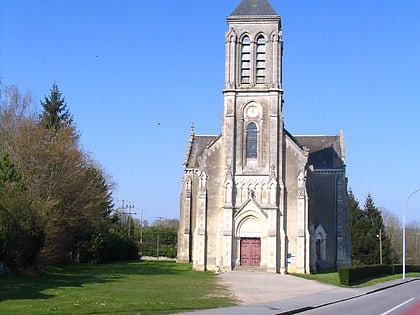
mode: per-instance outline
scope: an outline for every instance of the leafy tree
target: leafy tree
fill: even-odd
[[[13,168],[10,160],[1,159],[3,172],[0,176],[5,179],[16,177],[14,182],[15,190],[1,189],[1,224],[3,236],[7,231],[7,239],[3,237],[2,240],[18,239],[8,232],[19,231],[21,224],[26,230],[19,235],[25,236],[28,245],[32,236],[36,236],[37,246],[35,254],[30,257],[37,257],[37,263],[39,267],[77,261],[97,261],[103,258],[102,252],[110,230],[109,214],[112,209],[112,183],[95,161],[81,149],[78,132],[72,123],[72,119],[62,95],[57,86],[53,85],[50,96],[45,98],[42,115],[30,114],[31,97],[27,95],[23,97],[15,87],[7,88],[0,85],[0,94],[2,98],[0,104],[0,151],[7,152],[8,156],[13,156]],[[7,250],[11,261],[15,261],[17,257],[28,250],[18,246],[19,242],[14,241],[15,247],[13,251]],[[17,189],[21,183],[28,183],[23,191]]]
[[[110,214],[113,209],[112,193],[113,183],[98,164],[81,147],[79,141],[80,136],[72,122],[72,118],[62,95],[55,83],[50,94],[42,103],[44,112],[40,115],[30,111],[32,100],[29,94],[22,96],[16,87],[5,87],[0,84],[0,261],[4,261],[7,266],[19,270],[24,270],[74,262],[100,262],[108,260],[129,259],[137,259],[137,248],[135,243],[119,230],[120,222],[115,220]]]
[[[43,108],[43,112],[40,116],[40,121],[47,129],[55,131],[63,127],[67,127],[71,125],[73,119],[67,108],[67,105],[64,98],[57,85],[54,83],[50,91],[50,95],[44,99],[44,100],[41,104]]]

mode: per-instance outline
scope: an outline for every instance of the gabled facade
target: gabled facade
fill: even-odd
[[[196,270],[220,270],[227,271],[244,266],[261,269],[271,272],[290,272],[307,273],[320,267],[333,267],[350,264],[350,243],[348,213],[347,182],[345,169],[343,133],[336,136],[291,136],[283,126],[282,53],[283,49],[281,19],[267,0],[243,0],[227,19],[229,28],[226,34],[226,60],[223,122],[221,135],[209,136],[196,135],[192,128],[186,151],[180,205],[180,224],[178,246],[178,261],[191,262]]]

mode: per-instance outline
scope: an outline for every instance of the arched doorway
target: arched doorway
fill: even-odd
[[[240,226],[239,232],[240,240],[240,266],[260,266],[261,260],[261,228],[260,223],[255,217],[252,216],[245,218]]]

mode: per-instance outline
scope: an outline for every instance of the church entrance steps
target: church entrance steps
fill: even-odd
[[[258,272],[267,272],[267,271],[266,267],[256,266],[235,266],[233,270],[234,271],[241,271]]]

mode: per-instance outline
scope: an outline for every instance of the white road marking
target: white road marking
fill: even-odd
[[[385,312],[379,315],[386,315],[403,306],[408,303],[409,303],[415,299],[413,298],[410,299],[400,304]]]

